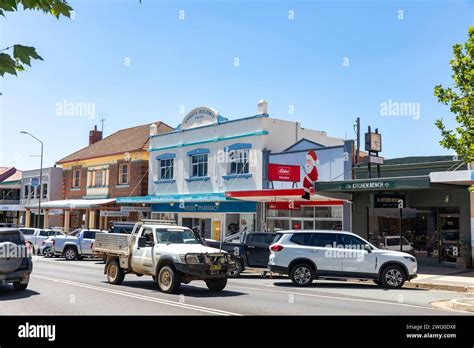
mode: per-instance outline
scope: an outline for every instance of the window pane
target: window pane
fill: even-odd
[[[290,241],[296,244],[301,245],[309,246],[312,234],[310,233],[295,233],[290,239]]]
[[[313,246],[322,247],[336,247],[337,245],[337,234],[333,233],[315,233],[313,234],[312,243]]]

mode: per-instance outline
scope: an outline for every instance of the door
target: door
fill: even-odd
[[[246,243],[247,247],[247,255],[248,265],[251,267],[262,267],[266,268],[268,264],[270,254],[269,245],[273,240],[276,234],[270,233],[253,233],[248,235]]]
[[[38,234],[34,237],[34,241],[33,243],[37,249],[40,247],[41,247],[42,242],[47,239],[50,235],[50,231],[44,230],[40,230]]]
[[[304,243],[309,243],[310,258],[316,265],[318,272],[325,273],[329,275],[337,275],[343,271],[342,259],[343,253],[341,253],[341,249],[337,247],[338,242],[336,233],[301,233],[299,238],[293,241],[293,237],[299,234],[295,234],[290,241],[296,242],[302,238],[311,239],[308,241],[304,240]]]
[[[81,239],[80,240],[80,254],[83,255],[92,255],[92,249],[95,238],[96,233],[97,232],[85,230],[87,231],[84,231]]]
[[[376,257],[375,253],[367,251],[364,248],[367,243],[363,240],[353,235],[339,234],[338,237],[338,244],[343,248],[344,254],[342,258],[343,266],[343,272],[347,273],[374,274],[376,273]]]
[[[440,246],[439,257],[440,262],[455,262],[460,252],[459,248],[460,246],[459,214],[439,214],[439,226]]]
[[[137,236],[136,243],[133,248],[133,252],[131,260],[131,266],[133,271],[140,274],[147,274],[149,275],[154,273],[154,268],[153,257],[154,259],[153,251],[155,244],[154,234],[152,228],[142,227]],[[145,247],[139,248],[138,245],[138,238],[144,237],[146,241]]]

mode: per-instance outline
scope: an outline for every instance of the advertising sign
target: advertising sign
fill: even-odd
[[[405,201],[405,195],[393,194],[375,194],[374,197],[374,208],[400,208],[400,201],[402,206],[402,209]]]
[[[270,163],[268,166],[268,181],[281,181],[296,182],[300,182],[300,166],[294,165],[279,164]]]

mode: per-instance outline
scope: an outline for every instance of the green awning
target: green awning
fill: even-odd
[[[400,177],[388,178],[356,179],[355,180],[337,181],[316,182],[314,186],[315,192],[343,192],[347,193],[356,192],[392,191],[428,189],[432,187],[429,176],[425,176]]]

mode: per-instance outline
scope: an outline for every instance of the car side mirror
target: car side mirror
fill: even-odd
[[[364,250],[365,250],[369,253],[373,252],[372,251],[372,249],[369,244],[365,244],[364,246]]]
[[[144,237],[139,237],[138,240],[138,248],[141,248],[146,247],[146,238]]]

